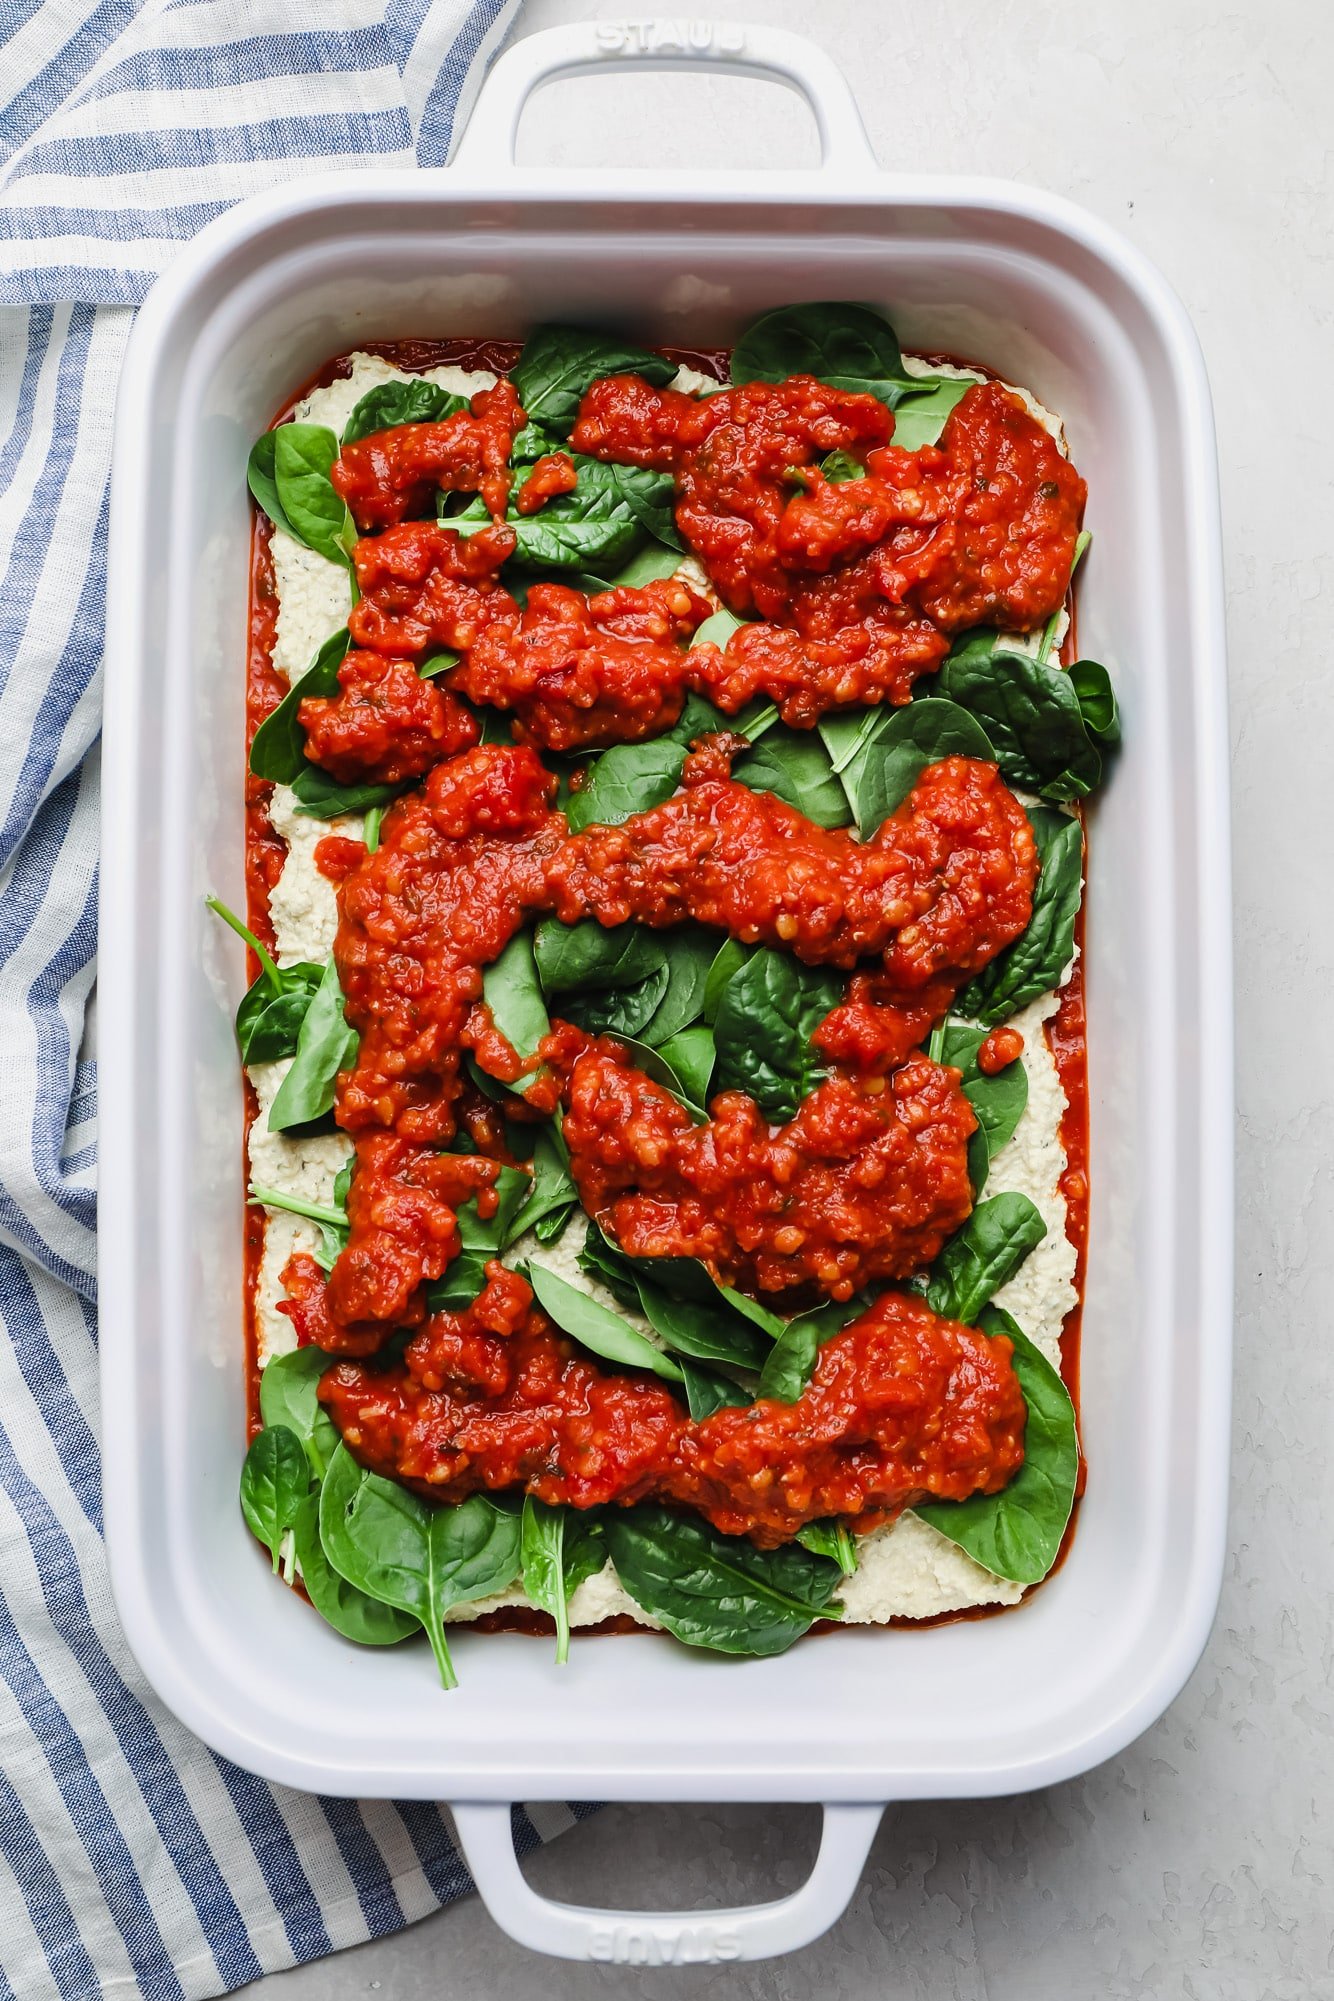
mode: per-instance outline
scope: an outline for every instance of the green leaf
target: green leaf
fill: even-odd
[[[471,1197],[456,1211],[461,1247],[441,1278],[427,1286],[426,1300],[429,1312],[460,1312],[472,1303],[485,1285],[485,1264],[498,1258],[526,1226],[521,1220],[524,1209],[535,1190],[529,1175],[519,1168],[501,1166],[493,1186],[499,1200],[493,1214],[485,1220],[479,1215],[477,1197]]]
[[[301,1024],[324,973],[324,967],[305,962],[281,969],[254,933],[217,897],[208,897],[205,903],[254,951],[263,970],[244,995],[236,1014],[236,1032],[243,1063],[248,1064],[276,1060],[295,1054]]]
[[[532,933],[525,929],[514,935],[499,956],[483,969],[483,998],[490,1009],[494,1026],[507,1040],[525,1065],[535,1057],[541,1040],[549,1033],[550,1025],[535,962]],[[520,1079],[514,1088],[520,1089],[524,1080]]]
[[[633,1600],[684,1643],[730,1654],[760,1657],[781,1654],[818,1619],[840,1615],[830,1600],[840,1576],[839,1565],[794,1543],[763,1551],[746,1538],[721,1535],[700,1517],[675,1514],[660,1505],[644,1504],[607,1513],[605,1529],[611,1557],[621,1584]]]
[[[361,1645],[382,1646],[395,1644],[421,1630],[415,1616],[374,1599],[339,1575],[328,1562],[319,1535],[319,1494],[311,1492],[299,1506],[293,1528],[295,1554],[305,1591],[319,1615],[343,1636]]]
[[[273,477],[279,505],[293,537],[329,560],[350,569],[349,551],[357,536],[345,503],[334,487],[329,474],[340,452],[334,431],[319,425],[289,423],[279,426],[274,435]]]
[[[569,579],[575,586],[590,595],[617,588],[641,588],[650,582],[671,577],[681,565],[680,547],[651,539],[621,565],[606,575],[581,575]]]
[[[311,1485],[311,1466],[301,1439],[283,1425],[262,1430],[251,1443],[243,1465],[240,1486],[240,1505],[247,1524],[259,1541],[269,1549],[275,1574],[278,1570],[283,1536],[294,1526],[296,1514]]]
[[[359,1046],[358,1032],[347,1023],[336,964],[331,957],[301,1024],[295,1057],[270,1107],[268,1122],[270,1132],[285,1131],[323,1116],[333,1108],[338,1073],[354,1067]]]
[[[840,774],[862,840],[869,839],[912,791],[924,769],[955,754],[995,762],[995,752],[984,730],[968,711],[953,702],[926,697],[899,708],[878,710]]]
[[[569,1631],[564,1552],[566,1509],[562,1506],[549,1506],[527,1494],[523,1503],[521,1523],[522,1588],[532,1603],[553,1618],[556,1626],[556,1664],[564,1664],[568,1657]]]
[[[685,747],[665,737],[648,742],[613,746],[594,761],[584,787],[571,795],[565,809],[571,832],[578,832],[591,825],[619,825],[636,813],[647,811],[670,797],[679,786],[685,755]]]
[[[989,656],[963,652],[944,661],[937,682],[939,693],[970,711],[982,723],[1006,781],[1056,801],[1088,796],[1102,776],[1102,755],[1086,729],[1078,688],[1068,672],[1038,663],[1031,655],[998,647]],[[1092,702],[1099,712],[1116,705],[1104,670],[1097,670],[1103,681],[1093,689]]]
[[[574,991],[637,987],[665,963],[666,949],[664,937],[633,921],[605,928],[591,918],[569,925],[550,918],[538,925],[534,939],[534,957],[543,990],[548,998]]]
[[[558,1327],[600,1358],[618,1366],[649,1371],[669,1381],[679,1383],[682,1379],[678,1365],[618,1315],[535,1260],[529,1260],[528,1277],[538,1302]]]
[[[716,955],[716,935],[700,925],[686,924],[662,933],[649,933],[661,942],[668,974],[667,989],[642,1036],[650,1045],[661,1048],[678,1039],[682,1030],[690,1028],[702,1015],[708,974]]]
[[[326,1473],[320,1499],[319,1532],[324,1552],[334,1570],[369,1596],[410,1615],[427,1631],[444,1688],[457,1685],[444,1633],[443,1616],[448,1609],[508,1589],[520,1571],[520,1524],[518,1514],[502,1507],[480,1492],[457,1506],[432,1508],[403,1486],[361,1468],[341,1443]]]
[[[790,1404],[796,1401],[806,1389],[815,1367],[821,1345],[848,1325],[865,1310],[865,1299],[858,1298],[848,1302],[834,1302],[805,1313],[789,1321],[773,1346],[761,1372],[757,1396]]]
[[[753,955],[727,982],[713,1023],[717,1052],[714,1091],[739,1090],[749,1094],[769,1120],[780,1123],[793,1119],[825,1068],[810,1039],[814,1031],[843,996],[844,981],[828,969],[808,967],[780,952],[764,948]]]
[[[1019,938],[981,971],[955,1000],[956,1011],[989,1027],[1002,1023],[1024,1005],[1055,988],[1073,956],[1082,885],[1082,829],[1077,818],[1039,807],[1029,813],[1039,853],[1040,867],[1029,924]]]
[[[837,1563],[843,1576],[849,1577],[855,1574],[858,1563],[855,1540],[846,1522],[836,1517],[828,1520],[809,1523],[798,1533],[797,1540],[806,1548]]]
[[[343,431],[342,442],[346,446],[373,434],[407,424],[437,422],[470,408],[468,400],[423,377],[416,377],[409,381],[391,381],[372,387],[355,405]]]
[[[833,768],[829,754],[818,733],[797,731],[777,722],[766,731],[756,748],[740,757],[733,766],[733,777],[751,790],[772,792],[816,824],[826,828],[847,827],[852,817],[847,797]]]
[[[688,1105],[706,1110],[710,1094],[710,1082],[716,1062],[716,1051],[713,1032],[707,1025],[698,1024],[678,1032],[656,1046],[658,1055],[678,1080],[679,1093]]]
[[[1113,748],[1120,742],[1121,734],[1118,705],[1107,668],[1092,660],[1077,660],[1066,670],[1068,679],[1076,692],[1085,729],[1089,735],[1105,748]]]
[[[298,1439],[307,1455],[313,1476],[321,1479],[339,1442],[338,1433],[327,1411],[318,1401],[317,1389],[322,1376],[338,1359],[310,1345],[269,1359],[260,1377],[260,1410],[265,1429],[284,1427]]]
[[[405,784],[389,784],[371,783],[341,784],[313,763],[308,762],[292,781],[297,812],[303,816],[323,820],[384,808],[408,788]]]
[[[562,1229],[578,1199],[576,1186],[570,1174],[568,1150],[556,1125],[544,1125],[539,1129],[530,1163],[531,1181],[526,1199],[510,1224],[506,1247],[530,1230],[536,1230],[540,1241],[550,1241],[550,1234],[544,1238],[540,1225],[549,1220],[558,1220]]]
[[[330,636],[318,650],[311,663],[256,732],[250,751],[250,770],[258,777],[290,786],[311,765],[305,755],[305,733],[297,719],[301,702],[308,697],[335,698],[341,692],[337,673],[352,643],[346,626]]]
[[[691,1360],[756,1371],[766,1366],[773,1345],[750,1323],[733,1312],[720,1297],[711,1303],[677,1298],[639,1277],[638,1289],[644,1315],[673,1354]]]
[[[975,1324],[983,1307],[1014,1277],[1032,1250],[1047,1234],[1046,1224],[1033,1202],[1022,1194],[1006,1191],[977,1204],[965,1225],[944,1245],[931,1270],[926,1295],[933,1312],[966,1325]]]
[[[665,1048],[657,1049],[629,1035],[620,1034],[617,1039],[622,1043],[635,1068],[678,1098],[698,1123],[705,1118],[705,1108],[700,1098],[695,1095],[693,1085],[704,1052],[702,1046],[693,1041],[685,1044],[686,1061],[692,1071],[690,1077],[673,1063]]]
[[[980,1194],[987,1178],[990,1162],[1015,1133],[1028,1101],[1028,1077],[1023,1061],[1017,1058],[995,1074],[986,1075],[978,1068],[977,1055],[989,1031],[951,1020],[943,1025],[939,1060],[961,1070],[964,1090],[978,1119],[978,1128],[969,1143],[969,1164],[975,1197]]]
[[[732,353],[731,381],[738,384],[754,380],[780,382],[795,374],[809,374],[834,387],[873,395],[893,410],[905,397],[928,394],[937,387],[938,378],[909,376],[904,369],[899,344],[892,327],[881,313],[857,303],[830,302],[781,307],[762,316],[746,330]]]
[[[1014,1345],[1014,1366],[1027,1406],[1024,1463],[1010,1484],[994,1496],[975,1495],[962,1502],[933,1502],[919,1505],[913,1512],[964,1549],[994,1575],[1025,1584],[1036,1583],[1048,1573],[1057,1558],[1072,1509],[1078,1477],[1079,1449],[1074,1408],[1059,1374],[1005,1311],[988,1307],[978,1323],[989,1336],[1006,1335]]]
[[[861,462],[844,450],[836,450],[829,453],[820,463],[820,472],[829,484],[839,484],[864,478],[867,472]]]
[[[924,383],[925,393],[912,394],[895,409],[895,423],[892,444],[905,450],[913,452],[938,441],[951,412],[967,391],[977,385],[975,381],[944,377],[908,379]]]
[[[267,431],[256,441],[250,452],[247,465],[247,483],[253,498],[272,523],[295,540],[300,540],[288,520],[279,500],[275,475],[276,431]]]
[[[745,622],[725,607],[720,607],[695,630],[691,640],[691,650],[707,642],[725,650],[733,633]],[[719,714],[713,728],[728,727],[728,720]],[[693,734],[704,734],[703,730],[696,728]]]
[[[698,1424],[724,1407],[744,1407],[752,1402],[751,1394],[730,1378],[716,1371],[682,1358],[680,1363],[690,1416]]]
[[[716,1027],[717,1016],[726,989],[732,978],[754,954],[755,949],[729,937],[718,949],[710,967],[706,981],[702,1013],[707,1024]]]
[[[661,356],[611,336],[557,323],[537,327],[525,344],[511,377],[530,424],[537,424],[564,438],[574,425],[583,396],[594,382],[609,374],[635,373],[654,385],[664,386],[676,372],[675,365]]]

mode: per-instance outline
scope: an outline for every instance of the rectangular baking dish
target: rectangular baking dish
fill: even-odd
[[[102,1332],[107,1536],[117,1602],[132,1648],[163,1699],[216,1750],[274,1781],[330,1793],[450,1800],[483,1894],[516,1936],[569,1956],[727,1958],[784,1950],[815,1936],[847,1902],[884,1801],[1013,1792],[1067,1778],[1112,1755],[1159,1715],[1197,1661],[1216,1605],[1224,1543],[1231,1322],[1231,1056],[1227,751],[1217,483],[1207,383],[1191,325],[1158,274],[1111,230],[1058,199],[1000,183],[878,173],[844,82],[818,50],[768,29],[599,23],[523,40],[493,71],[456,165],[445,173],[347,172],[307,181],[234,208],[187,247],[141,311],[126,361],[117,423],[111,524],[102,912]],[[240,957],[203,908],[210,889],[241,907],[243,690],[248,540],[246,449],[284,399],[329,356],[371,338],[470,333],[520,337],[536,320],[574,316],[675,344],[728,343],[748,318],[774,304],[843,296],[887,307],[906,345],[981,359],[1061,413],[1089,489],[1094,546],[1080,584],[1080,650],[1112,668],[1124,707],[1125,749],[1091,820],[1088,902],[1092,1211],[1081,1392],[1090,1481],[1069,1560],[1015,1613],[926,1630],[847,1630],[755,1663],[700,1656],[651,1636],[584,1641],[558,1673],[546,1647],[520,1636],[452,1637],[462,1688],[445,1698],[413,1653],[357,1651],[276,1586],[235,1505],[243,1432],[241,1096],[232,1026]],[[832,1801],[817,1871],[798,1896],[748,1911],[637,1918],[543,1904],[521,1879],[509,1837],[509,1801],[560,1798]],[[813,102],[826,156],[817,173],[596,175],[515,169],[511,140],[533,85],[583,66],[709,64],[794,81]]]

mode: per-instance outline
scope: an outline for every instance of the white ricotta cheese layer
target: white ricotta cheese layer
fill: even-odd
[[[1052,992],[1013,1018],[1024,1039],[1029,1101],[1015,1134],[992,1162],[986,1195],[1012,1190],[1030,1196],[1047,1222],[1048,1235],[996,1299],[1058,1368],[1060,1326],[1075,1301],[1075,1251],[1065,1233],[1066,1207],[1059,1183],[1067,1162],[1059,1133],[1066,1100],[1042,1027],[1060,1001]],[[835,1593],[850,1623],[882,1623],[1020,1601],[1025,1588],[994,1576],[930,1525],[910,1514],[858,1540],[858,1572]],[[314,847],[328,833],[360,836],[360,815],[323,823],[300,815],[290,790],[276,786],[269,815],[290,851],[270,904],[282,964],[327,958],[338,920],[334,890],[314,865]],[[271,545],[279,609],[274,666],[290,680],[304,671],[319,646],[346,621],[352,598],[346,571],[273,530]],[[267,1112],[288,1063],[251,1067],[261,1109],[249,1137],[252,1180],[299,1199],[326,1204],[351,1147],[343,1135],[297,1140],[267,1131]],[[295,1251],[314,1252],[320,1240],[317,1226],[286,1211],[269,1211],[255,1304],[259,1364],[295,1346],[292,1322],[277,1310],[283,1268]],[[413,378],[377,356],[356,354],[349,377],[310,393],[296,408],[297,419],[341,429],[359,398],[378,383]],[[576,1265],[582,1238],[577,1218],[557,1244],[542,1246],[524,1238],[508,1256],[511,1263],[534,1253],[546,1266],[616,1309],[652,1341],[658,1338],[643,1317],[630,1314]],[[625,1614],[646,1628],[657,1625],[622,1589],[610,1564],[579,1587],[569,1605],[571,1626],[585,1627]],[[519,1589],[453,1609],[446,1618],[466,1624],[489,1612],[531,1604]],[[493,384],[493,375],[447,367],[424,372],[441,386],[466,395]],[[1066,446],[1062,422],[1021,387],[1010,384],[1063,450]],[[975,372],[904,357],[906,371],[983,381]],[[705,394],[721,385],[683,368],[671,386]],[[1036,654],[1041,635],[1031,634],[1009,642]],[[1063,612],[1055,638],[1059,645],[1069,621]]]

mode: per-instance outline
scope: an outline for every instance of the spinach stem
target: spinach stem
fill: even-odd
[[[311,1220],[338,1228],[346,1228],[348,1224],[346,1210],[332,1206],[310,1203],[258,1184],[251,1183],[248,1192],[249,1203],[288,1211]]]
[[[378,851],[381,825],[385,808],[376,806],[368,809],[365,815],[364,826],[364,840],[368,855],[373,855]]]
[[[267,950],[251,930],[218,897],[210,896],[205,899],[207,907],[213,910],[246,943],[259,959],[265,979],[277,994],[282,992],[282,982],[278,967]]]
[[[933,1029],[928,1044],[927,1054],[930,1060],[936,1063],[944,1063],[945,1040],[949,1021],[948,1013]]]
[[[438,1668],[442,1688],[446,1690],[456,1689],[458,1685],[443,1628],[443,1623],[438,1615],[431,1613],[424,1624]]]
[[[836,1548],[837,1558],[844,1577],[851,1577],[857,1569],[857,1559],[854,1540],[845,1522],[839,1521],[836,1530]]]

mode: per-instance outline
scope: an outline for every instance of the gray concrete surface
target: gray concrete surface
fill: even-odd
[[[502,1937],[473,1899],[401,1936],[263,1983],[263,2001],[343,2001],[377,1991],[396,2001],[557,2001],[599,1996],[870,2001],[1327,2001],[1333,1996],[1334,1764],[1330,1590],[1331,1457],[1334,1099],[1329,901],[1334,744],[1331,650],[1334,260],[1329,101],[1334,68],[1334,14],[1325,0],[1276,0],[1245,11],[1213,0],[1118,0],[1077,8],[1050,0],[961,0],[911,7],[874,0],[733,0],[723,13],[805,29],[847,67],[882,162],[1009,175],[1070,194],[1122,229],[1162,264],[1194,315],[1211,367],[1220,434],[1230,583],[1240,1030],[1238,1356],[1232,1549],[1216,1632],[1200,1668],[1167,1716],[1125,1755],[1079,1781],[1024,1799],[891,1810],[850,1913],[825,1940],[791,1960],[671,1974],[568,1966],[537,1959]],[[579,1901],[688,1903],[766,1897],[796,1885],[813,1852],[814,1816],[803,1810],[612,1808],[556,1842],[532,1867],[543,1890]],[[784,95],[741,83],[668,80],[563,85],[534,107],[523,136],[530,157],[613,165],[654,145],[664,159],[735,164],[812,157],[810,124]],[[522,31],[618,9],[565,0],[529,0]]]

